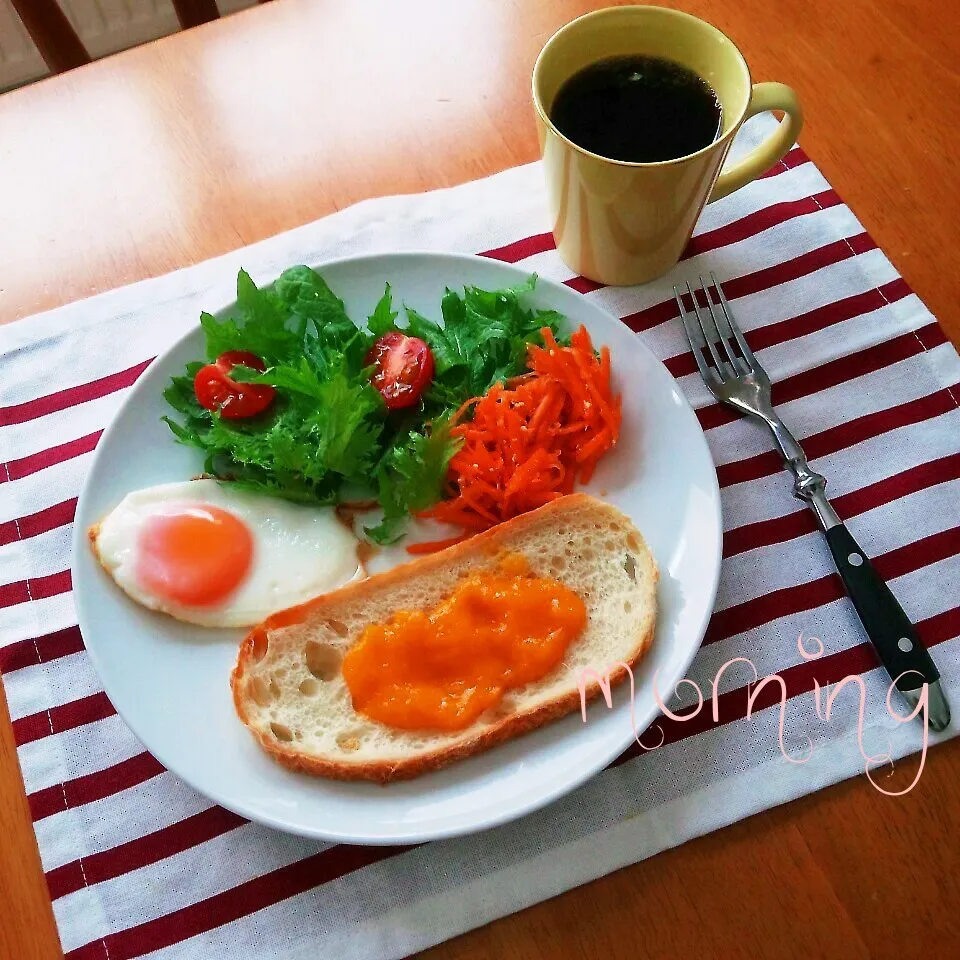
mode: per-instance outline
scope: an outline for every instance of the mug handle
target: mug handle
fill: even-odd
[[[803,125],[803,113],[795,93],[789,86],[775,82],[763,82],[753,85],[750,102],[744,117],[744,121],[757,114],[773,110],[783,111],[785,115],[775,131],[744,158],[720,174],[708,202],[724,197],[760,176],[781,160],[796,140]]]

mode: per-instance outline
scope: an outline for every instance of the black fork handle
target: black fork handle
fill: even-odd
[[[794,479],[794,494],[812,509],[826,537],[835,563],[849,596],[882,664],[905,699],[915,708],[924,689],[927,693],[927,722],[934,731],[942,731],[950,723],[950,708],[939,683],[940,675],[930,655],[904,610],[826,498],[824,477],[810,468],[801,447],[775,414],[766,420],[783,455],[786,467]]]
[[[844,524],[829,528],[825,534],[838,570],[859,617],[883,665],[901,692],[920,689],[924,683],[932,684],[939,680],[940,674],[922,641],[902,607]]]

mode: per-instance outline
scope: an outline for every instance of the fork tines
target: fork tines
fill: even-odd
[[[675,284],[674,291],[681,316],[699,372],[709,385],[712,376],[723,380],[749,374],[758,368],[758,364],[739,327],[715,274],[711,271],[710,276],[717,298],[715,303],[708,286],[700,275],[700,290],[695,292],[687,280],[686,291],[692,304],[692,311],[686,309],[680,289]],[[698,303],[698,293],[702,294],[705,305]]]

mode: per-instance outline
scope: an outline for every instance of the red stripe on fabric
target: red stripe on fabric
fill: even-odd
[[[116,711],[103,691],[54,707],[47,711],[42,711],[13,722],[14,737],[19,746],[31,740],[70,730],[76,727],[115,715]],[[23,730],[33,730],[38,728],[38,721],[42,721],[39,734],[23,740],[19,732],[19,725],[23,724]]]
[[[764,179],[776,176],[788,170],[809,162],[810,158],[805,153],[799,146],[794,146],[777,165],[764,173],[757,179]]]
[[[65,955],[64,960],[111,960],[107,953],[102,940],[95,940],[81,947],[76,948]]]
[[[855,255],[859,255],[879,248],[871,236],[865,232],[842,241],[849,245],[853,251]]]
[[[956,407],[951,391],[960,384],[886,409],[864,415],[800,440],[808,459],[815,460],[900,428],[929,420],[953,411]],[[717,472],[720,486],[724,488],[736,484],[774,475],[783,469],[780,456],[771,450],[764,453],[719,466]]]
[[[6,464],[4,474],[0,475],[0,483],[21,479],[48,467],[53,466],[92,451],[95,447],[103,431],[101,430],[60,445],[48,448],[18,460],[11,461]]]
[[[824,268],[876,248],[876,244],[865,232],[853,237],[832,242],[794,258],[740,277],[722,281],[725,295],[731,300],[765,290],[810,274]],[[668,299],[638,312],[621,318],[626,325],[636,332],[642,332],[680,316],[675,299]]]
[[[108,395],[133,384],[152,361],[151,358],[124,370],[90,382],[61,390],[51,394],[18,404],[0,408],[0,426],[19,424]]]
[[[49,735],[51,732],[45,711],[27,716],[12,722],[14,739],[17,746],[21,746]]]
[[[0,523],[0,545],[4,545],[18,541],[20,538],[17,525],[17,521],[14,520]]]
[[[960,605],[954,608],[928,618],[915,624],[918,634],[923,642],[928,648],[955,638],[960,635]]]
[[[20,746],[38,739],[112,716],[117,712],[103,691],[13,721],[12,725],[15,742]]]
[[[409,852],[414,846],[380,847],[364,847],[339,845],[241,884],[197,903],[117,933],[67,953],[64,960],[104,960],[103,943],[111,960],[129,960],[196,936],[263,909],[375,863]]]
[[[215,806],[147,835],[95,854],[71,862],[47,872],[46,877],[51,899],[55,900],[90,885],[112,879],[175,855],[222,835],[248,822],[245,818],[219,807]]]
[[[748,344],[755,351],[792,341],[879,309],[909,295],[913,292],[902,278],[898,278],[878,288],[833,302],[800,315],[750,331],[745,334]],[[688,351],[667,359],[663,363],[675,378],[696,373],[697,369],[692,352]]]
[[[552,233],[544,233],[528,237],[496,249],[488,250],[478,254],[481,256],[509,263],[514,263],[540,253],[555,249],[555,242]]]
[[[37,821],[53,814],[107,797],[144,782],[164,772],[162,765],[150,754],[142,753],[110,767],[85,775],[62,784],[57,784],[28,794],[28,801],[33,821]]]
[[[25,540],[73,522],[77,502],[77,498],[73,498],[21,518],[0,524],[0,546],[10,543]]]
[[[704,645],[721,641],[782,618],[819,607],[840,599],[846,595],[839,574],[834,572],[815,580],[776,590],[715,612],[712,617],[703,641]],[[960,552],[960,526],[928,536],[873,558],[872,562],[882,578],[889,581],[954,556]]]
[[[936,485],[960,479],[960,453],[922,464],[833,499],[832,503],[841,519],[846,520]],[[761,547],[782,543],[817,531],[818,527],[811,511],[805,507],[787,515],[744,525],[724,533],[723,556],[728,557]]]
[[[25,602],[29,602],[30,598],[27,581],[21,581],[10,584],[0,585],[0,608],[16,605]]]
[[[8,674],[19,669],[44,663],[85,650],[78,626],[73,626],[62,630],[36,638],[21,640],[0,649],[0,672]]]
[[[791,700],[814,689],[814,680],[822,686],[838,683],[847,676],[860,674],[881,666],[871,643],[862,643],[833,654],[791,666],[776,672],[785,682],[787,698]],[[662,729],[664,736],[664,746],[746,718],[748,689],[746,685],[718,695],[718,722],[713,721],[711,705],[707,701],[697,715],[685,720],[673,720],[663,715],[651,725]],[[916,628],[925,645],[930,648],[960,635],[960,606],[917,623]],[[756,698],[752,710],[757,711],[773,706],[780,701],[780,685],[768,684]],[[633,744],[610,766],[617,766],[645,753],[637,744]],[[650,745],[659,743],[659,734],[651,733],[641,739]],[[692,708],[678,713],[693,714]],[[704,691],[705,700],[710,691]]]
[[[102,940],[95,940],[81,947],[76,948],[65,955],[64,960],[110,960],[106,952]]]
[[[777,406],[817,393],[885,368],[948,342],[946,335],[935,321],[917,331],[905,333],[855,353],[841,357],[774,383],[772,390],[772,403]],[[739,419],[740,415],[735,411],[715,403],[695,411],[703,430],[712,429]]]
[[[72,588],[71,570],[65,570],[57,573],[29,580],[31,598],[35,600],[48,598],[70,592]]]
[[[72,585],[70,570],[66,570],[50,575],[4,585],[0,585],[0,609],[19,604],[63,594],[71,591]]]
[[[584,294],[590,293],[605,287],[605,284],[584,277],[579,276],[563,281],[564,284],[577,292]]]
[[[686,260],[710,251],[747,239],[773,227],[801,216],[812,214],[842,204],[841,199],[834,190],[830,189],[818,194],[795,200],[775,203],[740,218],[726,225],[692,236],[680,260]]]
[[[934,320],[934,322],[912,332],[920,340],[925,350],[932,350],[946,342],[949,342],[949,339],[938,321]]]

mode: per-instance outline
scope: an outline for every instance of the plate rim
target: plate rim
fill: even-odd
[[[330,842],[377,846],[395,846],[469,835],[509,823],[533,813],[566,796],[603,771],[630,743],[628,738],[611,739],[612,749],[596,752],[596,758],[547,791],[513,807],[488,816],[474,816],[468,825],[452,824],[442,829],[424,828],[422,824],[385,836],[325,830],[318,826],[294,822],[246,806],[243,801],[196,784],[178,769],[176,759],[170,762],[165,750],[155,751],[110,694],[96,646],[84,640],[84,646],[106,694],[121,720],[125,723],[144,750],[157,759],[163,767],[212,802],[248,820],[293,835]],[[637,344],[676,386],[681,408],[695,427],[696,442],[711,467],[709,489],[713,524],[712,579],[703,595],[708,599],[688,652],[681,659],[675,686],[685,675],[701,647],[714,608],[721,571],[723,531],[722,508],[718,478],[705,433],[690,402],[669,370],[638,334],[634,333]],[[448,262],[493,265],[525,277],[537,273],[514,264],[473,254],[420,249],[374,252],[334,258],[307,265],[322,275],[325,268],[364,261],[419,258]],[[96,466],[128,407],[138,400],[137,380],[107,423],[94,451],[78,497],[75,518],[81,518],[92,495],[90,481]],[[74,582],[73,597],[79,630],[83,636],[84,624],[92,626],[77,571],[81,558],[90,558],[86,526],[75,520],[71,541],[71,572]],[[201,328],[198,321],[174,340],[148,364],[143,373],[160,365]],[[537,285],[558,288],[566,296],[578,293],[557,280],[537,275]],[[599,304],[583,300],[614,324],[622,325],[622,320]],[[649,719],[638,717],[637,729],[648,729],[663,712],[655,707]],[[236,306],[235,298],[208,312],[218,317]],[[260,287],[272,287],[277,277]]]

